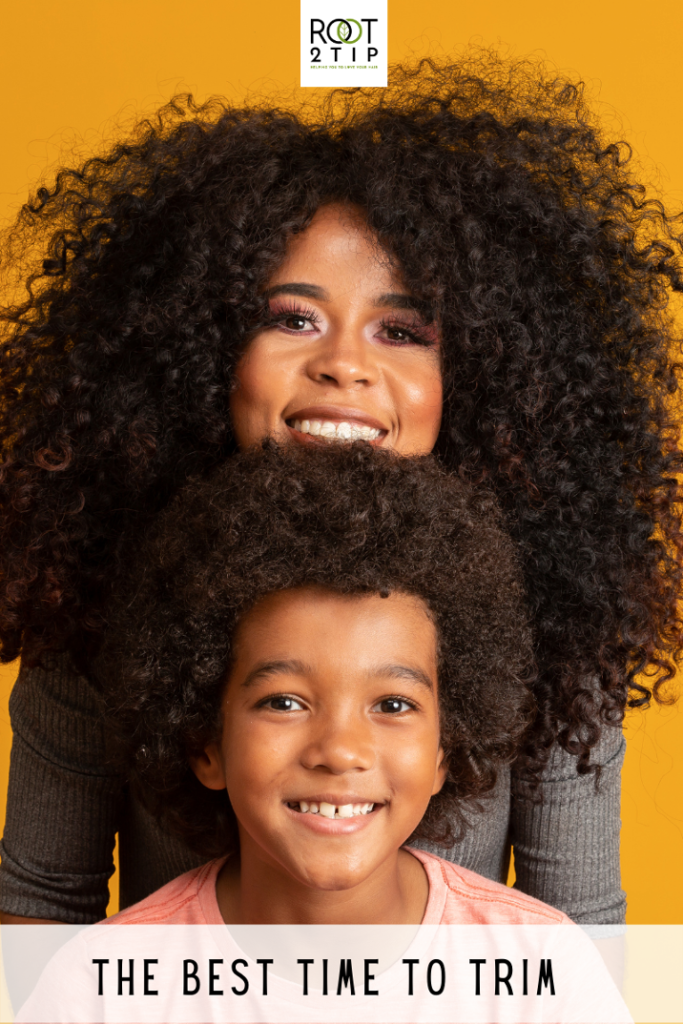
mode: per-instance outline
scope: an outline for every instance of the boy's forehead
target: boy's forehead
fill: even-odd
[[[425,676],[427,681],[436,681],[436,630],[427,606],[418,596],[395,592],[384,598],[377,594],[345,594],[318,587],[307,587],[269,594],[258,602],[241,620],[235,637],[233,666],[247,671],[247,663],[258,660],[299,661],[303,668],[339,663],[361,671],[389,665],[403,666]]]

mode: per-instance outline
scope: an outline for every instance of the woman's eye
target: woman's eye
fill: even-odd
[[[413,705],[407,701],[401,698],[392,697],[386,698],[381,701],[374,707],[382,713],[387,714],[398,714],[413,709]]]
[[[305,332],[307,327],[311,326],[309,321],[302,316],[290,315],[281,320],[280,323],[288,329],[298,333]]]
[[[260,705],[273,710],[285,712],[303,710],[303,706],[300,701],[292,697],[285,695],[278,695],[269,698]]]
[[[388,340],[401,343],[410,342],[414,340],[410,333],[406,330],[398,327],[388,327],[385,329]]]
[[[433,327],[419,323],[408,326],[383,321],[380,326],[380,333],[384,341],[397,346],[412,345],[430,347],[438,340]]]
[[[316,333],[315,324],[319,322],[320,317],[316,310],[308,307],[304,308],[288,307],[270,309],[270,319],[271,325],[278,327],[290,333]]]

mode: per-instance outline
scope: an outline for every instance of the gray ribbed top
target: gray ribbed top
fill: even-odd
[[[120,842],[120,907],[138,901],[179,874],[201,863],[202,859],[164,832],[130,795],[120,776],[107,765],[106,734],[96,690],[63,659],[52,671],[22,669],[9,703],[13,734],[6,826],[0,849],[0,909],[7,913],[86,924],[105,917],[116,832]],[[557,748],[543,777],[543,803],[535,802],[512,770],[501,773],[498,784],[462,842],[447,850],[435,847],[433,851],[493,880],[506,881],[511,845],[515,853],[516,888],[564,911],[579,923],[614,924],[624,922],[625,896],[621,888],[619,864],[620,774],[625,744],[620,729],[606,729],[594,757],[604,766],[598,791],[592,777],[578,777],[573,758]]]

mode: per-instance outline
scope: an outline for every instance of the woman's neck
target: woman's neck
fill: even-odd
[[[345,890],[321,890],[305,885],[276,864],[271,863],[254,851],[245,851],[242,857],[230,857],[217,877],[216,893],[220,911],[225,923],[232,924],[419,924],[423,919],[429,895],[427,876],[420,862],[406,850],[401,849],[360,884]]]

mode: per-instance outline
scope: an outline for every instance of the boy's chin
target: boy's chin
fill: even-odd
[[[299,856],[295,858],[286,857],[281,863],[294,884],[308,890],[312,899],[316,892],[332,894],[346,892],[362,885],[375,874],[381,863],[386,865],[384,858],[368,857],[367,854],[354,856],[342,856],[336,851],[324,857],[302,857],[299,850]]]
[[[314,891],[330,893],[349,891],[366,882],[373,872],[367,870],[351,871],[340,868],[335,870],[328,865],[318,871],[310,871],[303,874],[297,873],[297,880],[301,884]]]

